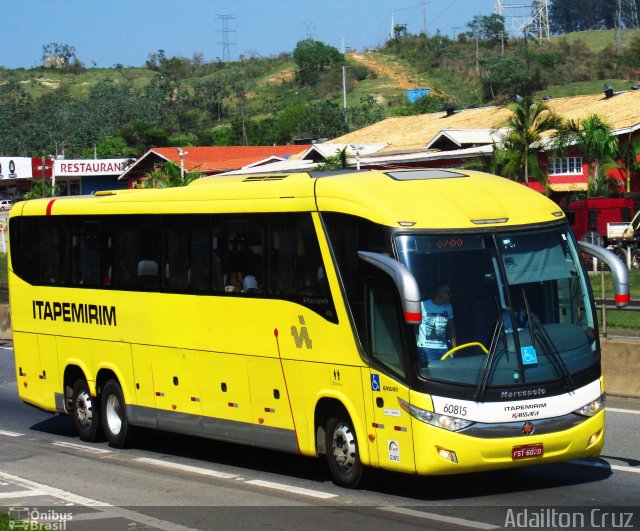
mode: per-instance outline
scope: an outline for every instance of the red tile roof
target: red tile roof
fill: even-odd
[[[227,171],[241,168],[273,156],[285,158],[304,151],[310,147],[309,145],[289,145],[285,146],[226,146],[204,147],[181,147],[184,151],[184,166],[187,171],[195,170],[205,172]],[[164,147],[162,148],[153,148],[149,151],[180,165],[180,157],[177,147]]]

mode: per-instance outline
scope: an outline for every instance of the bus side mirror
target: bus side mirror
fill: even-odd
[[[402,303],[405,321],[409,324],[420,324],[422,317],[420,292],[418,284],[412,273],[402,264],[398,261],[385,255],[377,253],[362,251],[358,251],[359,258],[379,269],[389,276],[394,283],[397,289]]]
[[[579,241],[579,246],[583,252],[602,261],[608,266],[611,271],[614,285],[615,298],[616,306],[620,308],[627,306],[630,302],[629,277],[629,272],[626,266],[615,254],[600,246],[585,242]]]

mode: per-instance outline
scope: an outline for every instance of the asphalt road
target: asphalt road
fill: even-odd
[[[516,470],[459,476],[423,478],[369,470],[364,486],[357,490],[344,490],[333,485],[322,460],[158,432],[148,432],[132,450],[113,450],[104,443],[85,444],[76,437],[71,418],[50,415],[23,404],[17,398],[12,348],[10,343],[0,347],[0,511],[23,518],[30,514],[43,528],[79,530],[160,529],[376,529],[484,529],[530,527],[548,528],[559,527],[606,529],[628,525],[640,529],[640,400],[608,398],[607,437],[603,458],[591,461],[526,468]]]

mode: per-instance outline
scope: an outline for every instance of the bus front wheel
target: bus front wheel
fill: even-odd
[[[106,382],[103,388],[101,397],[102,405],[102,418],[105,435],[110,446],[117,448],[125,448],[131,441],[132,427],[129,425],[126,413],[126,405],[120,384],[115,380],[111,379]]]
[[[95,442],[101,439],[102,433],[100,404],[97,397],[91,396],[87,382],[84,380],[77,380],[74,384],[72,401],[73,407],[72,411],[75,426],[81,440],[88,442]]]
[[[335,484],[347,488],[356,488],[361,479],[363,472],[363,466],[360,460],[357,439],[352,423],[347,414],[339,414],[330,418],[326,425],[326,452],[329,469]]]

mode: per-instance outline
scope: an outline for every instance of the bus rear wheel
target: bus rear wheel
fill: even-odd
[[[120,384],[116,380],[110,379],[104,384],[101,397],[102,407],[102,417],[104,432],[109,445],[116,448],[123,448],[128,446],[131,442],[133,428],[129,425],[126,413],[126,405]]]
[[[72,408],[74,423],[80,439],[87,442],[95,442],[101,439],[102,435],[101,416],[100,406],[98,398],[91,396],[87,382],[84,380],[77,380],[74,384],[72,402]]]
[[[329,470],[336,485],[348,488],[356,488],[360,482],[363,472],[363,466],[360,459],[356,435],[352,423],[347,414],[339,414],[330,418],[326,425],[326,451]]]

